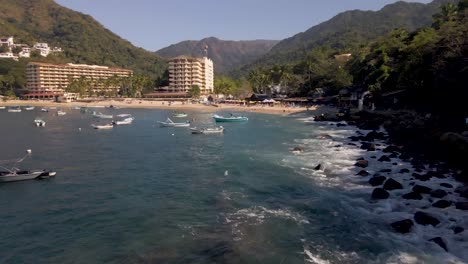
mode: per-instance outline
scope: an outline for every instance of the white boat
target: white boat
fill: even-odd
[[[66,115],[66,112],[61,110],[59,110],[58,112],[57,110],[57,115],[60,116]]]
[[[0,172],[0,182],[8,182],[19,181],[35,179],[39,177],[43,172],[44,171],[29,171],[13,169],[13,170],[4,171]]]
[[[188,114],[184,113],[174,113],[172,116],[175,118],[183,118],[188,116]]]
[[[120,114],[118,115],[116,116],[118,117],[131,117],[131,114]]]
[[[8,112],[22,112],[21,108],[18,106],[12,106],[14,107],[10,107],[8,110]]]
[[[5,109],[7,108],[4,106],[0,106],[0,110]]]
[[[118,121],[113,121],[112,124],[117,125],[121,125],[132,124],[132,123],[134,119],[133,117],[129,117],[122,120]]]
[[[220,127],[210,128],[200,128],[202,129],[194,128],[190,128],[192,134],[220,134],[224,133],[224,127],[222,126],[218,126]]]
[[[106,115],[99,112],[95,112],[94,110],[93,115],[93,117],[107,119],[112,119],[113,117],[113,115]]]
[[[166,118],[168,119],[164,122],[160,121],[157,122],[163,127],[188,127],[190,126],[190,122],[187,121],[182,123],[177,123],[173,122],[170,118]]]
[[[46,123],[43,119],[39,118],[37,118],[34,120],[34,124],[35,123],[37,127],[43,127],[47,124]]]
[[[26,106],[25,105],[24,110],[30,111],[35,109],[35,107],[33,106]]]
[[[49,112],[49,109],[47,108],[41,108],[41,112]]]
[[[113,128],[113,124],[108,124],[100,125],[92,124],[92,127],[95,129],[111,129]]]

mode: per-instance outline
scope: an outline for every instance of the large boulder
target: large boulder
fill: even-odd
[[[422,200],[423,198],[421,194],[417,192],[411,192],[406,194],[405,194],[401,197],[408,200]]]
[[[440,208],[446,208],[451,206],[452,204],[452,202],[450,201],[444,200],[440,200],[432,204],[433,207]]]
[[[455,235],[456,234],[460,233],[464,231],[464,228],[462,227],[456,226],[458,227],[454,227],[453,230]]]
[[[403,189],[403,188],[402,184],[397,181],[392,179],[393,178],[388,178],[383,187],[386,190],[390,190]]]
[[[431,241],[438,245],[442,248],[447,252],[448,252],[448,250],[446,244],[441,237],[434,237],[434,238],[427,240],[430,241]]]
[[[447,192],[443,190],[439,189],[431,191],[430,196],[436,198],[442,198],[446,196],[447,194]]]
[[[390,162],[391,160],[388,156],[384,155],[382,156],[378,159],[378,161],[383,162]]]
[[[429,193],[433,190],[431,188],[424,186],[420,185],[416,185],[411,189],[415,192],[425,194],[431,194]]]
[[[372,193],[371,198],[374,199],[387,199],[389,197],[389,193],[385,190],[381,188],[375,188]]]
[[[322,164],[318,164],[314,169],[315,170],[321,170],[323,168]]]
[[[438,219],[426,213],[419,211],[415,213],[414,218],[415,222],[421,225],[428,225],[437,226],[440,222]]]
[[[362,143],[362,144],[360,148],[364,150],[371,151],[375,151],[376,149],[376,147],[374,143],[371,143],[366,142]]]
[[[369,184],[371,184],[373,186],[378,186],[383,184],[386,179],[386,177],[385,176],[381,176],[377,175],[379,176],[375,176],[369,179]]]
[[[391,225],[395,230],[396,232],[401,233],[406,233],[410,232],[414,224],[412,220],[410,219],[406,219],[404,220],[398,221],[391,224]]]
[[[359,167],[364,168],[368,167],[368,161],[366,160],[358,160],[355,164],[355,166]]]

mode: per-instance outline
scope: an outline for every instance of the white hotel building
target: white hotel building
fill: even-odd
[[[180,56],[169,60],[169,90],[172,92],[188,92],[193,85],[199,86],[201,94],[205,95],[213,93],[214,89],[214,76],[213,61],[206,57],[197,58],[186,56]]]

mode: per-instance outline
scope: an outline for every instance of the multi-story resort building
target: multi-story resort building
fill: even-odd
[[[97,81],[99,80],[108,79],[114,76],[121,77],[129,77],[134,73],[130,70],[121,68],[112,68],[105,66],[78,64],[74,64],[70,63],[66,64],[51,64],[47,63],[29,62],[26,70],[27,88],[30,92],[35,93],[62,94],[70,83],[71,80],[83,77],[96,81],[91,89],[95,91],[104,90],[116,89],[120,88],[111,84],[104,85],[103,82]]]
[[[186,92],[190,90],[193,85],[197,85],[200,89],[202,95],[213,93],[214,87],[213,80],[214,76],[213,69],[213,61],[206,57],[198,58],[184,56],[180,56],[169,60],[169,90],[172,92]]]

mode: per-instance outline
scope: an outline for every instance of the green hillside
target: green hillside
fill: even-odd
[[[359,46],[379,37],[387,34],[392,30],[398,28],[403,28],[411,31],[426,26],[430,26],[432,22],[432,16],[438,12],[441,4],[449,2],[457,2],[454,0],[437,0],[429,4],[411,3],[401,1],[386,6],[378,11],[362,11],[358,10],[348,11],[339,14],[327,21],[313,27],[304,32],[299,33],[278,43],[265,55],[253,63],[243,67],[235,73],[240,74],[245,74],[251,69],[259,66],[292,62],[299,60],[303,58],[316,47],[325,46],[344,52],[349,52]]]
[[[26,43],[31,45],[35,42],[45,42],[52,46],[59,46],[65,51],[56,58],[50,58],[50,60],[78,63],[94,64],[127,68],[131,69],[138,74],[145,74],[155,78],[165,70],[166,64],[163,59],[153,53],[134,46],[128,41],[121,38],[104,27],[92,17],[63,7],[50,0],[0,0],[0,36],[15,36],[15,43]]]

